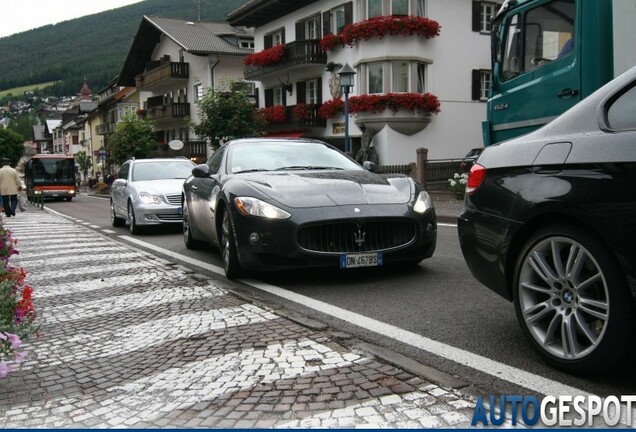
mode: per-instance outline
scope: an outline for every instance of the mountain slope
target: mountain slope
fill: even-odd
[[[48,81],[61,81],[53,93],[60,95],[77,93],[81,87],[85,77],[94,93],[102,88],[119,73],[141,20],[144,15],[197,20],[197,9],[195,0],[146,0],[132,5],[35,29],[0,39],[0,90]],[[227,14],[248,0],[201,0],[200,19],[206,21],[225,21]]]

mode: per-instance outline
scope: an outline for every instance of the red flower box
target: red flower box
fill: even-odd
[[[285,54],[285,44],[280,44],[270,48],[266,49],[257,53],[251,54],[243,58],[244,65],[249,65],[264,66],[270,64],[276,63],[280,61],[284,58]]]
[[[311,118],[314,105],[310,104],[301,103],[294,106],[294,116],[300,119],[307,119]]]
[[[324,102],[321,106],[318,111],[318,115],[323,119],[335,118],[338,115],[344,112],[344,101],[340,99],[332,99]]]
[[[340,35],[327,35],[320,40],[321,48],[325,51],[330,51],[338,44],[352,46],[359,40],[367,40],[373,38],[382,38],[387,35],[402,36],[406,36],[419,35],[427,38],[431,38],[439,35],[441,27],[438,22],[427,18],[412,16],[379,16],[363,21],[347,25]]]
[[[259,109],[259,113],[265,120],[269,124],[278,124],[285,123],[287,119],[285,107],[281,105],[267,107]]]
[[[349,98],[349,112],[353,114],[360,112],[380,113],[386,109],[396,112],[403,109],[412,112],[420,111],[427,113],[440,113],[440,104],[439,100],[436,96],[429,93],[389,93],[387,94],[369,94],[357,96],[353,96]]]

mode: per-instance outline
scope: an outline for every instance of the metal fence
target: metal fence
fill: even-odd
[[[426,186],[432,188],[436,186],[447,186],[448,179],[452,179],[455,173],[461,173],[460,165],[463,159],[440,159],[438,160],[427,160],[424,164]],[[404,174],[416,178],[416,173],[417,167],[415,163],[401,165],[383,165],[379,166],[376,172],[383,174]]]
[[[415,177],[416,164],[414,163],[403,165],[382,165],[377,168],[376,172],[382,174],[404,174],[413,177]]]

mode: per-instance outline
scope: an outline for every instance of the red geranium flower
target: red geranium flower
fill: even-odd
[[[264,66],[270,64],[276,63],[280,61],[284,58],[285,54],[285,44],[280,44],[270,48],[266,49],[257,53],[251,54],[243,58],[244,65],[251,65]]]
[[[318,111],[318,115],[323,119],[335,118],[338,115],[344,112],[344,101],[340,99],[330,99],[332,100],[325,101],[320,107]]]
[[[439,35],[441,27],[438,22],[427,18],[412,16],[379,16],[363,21],[347,25],[340,35],[328,35],[322,38],[320,42],[321,46],[324,51],[331,51],[337,44],[352,46],[359,40],[367,40],[373,38],[382,38],[387,35],[402,36],[420,35],[427,38],[431,38]]]
[[[259,114],[263,117],[268,124],[278,124],[285,123],[287,119],[285,107],[281,105],[267,107],[259,109]]]

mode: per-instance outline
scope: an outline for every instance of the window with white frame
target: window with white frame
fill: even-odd
[[[500,4],[492,1],[473,1],[473,31],[484,33],[490,33],[492,29],[491,20],[495,15]]]
[[[195,103],[203,98],[203,87],[201,83],[198,83],[193,86],[193,91],[194,97]]]
[[[417,63],[416,67],[417,69],[417,76],[416,89],[417,93],[425,93],[426,89],[426,80],[425,82],[426,74],[426,64],[422,63]]]
[[[391,0],[391,15],[400,15],[402,16],[409,15],[409,0]]]
[[[243,39],[239,40],[239,46],[242,48],[246,48],[253,49],[254,47],[254,41],[252,40],[246,40]]]
[[[277,87],[273,88],[273,105],[275,106],[279,105],[283,105],[283,88],[281,87]]]
[[[403,61],[397,62],[391,62],[391,73],[392,81],[391,92],[409,92],[409,62]]]
[[[489,94],[490,85],[491,79],[491,71],[484,69],[474,69],[472,72],[472,100],[479,101],[487,101]]]
[[[309,40],[319,39],[320,37],[319,25],[320,25],[320,16],[315,16],[305,21],[304,28],[305,26],[305,39],[311,39]]]
[[[367,18],[369,19],[374,17],[383,15],[383,4],[384,0],[367,0]]]
[[[317,78],[312,80],[306,81],[306,103],[311,104],[316,104],[319,102],[318,99],[318,82]]]
[[[343,5],[331,10],[331,26],[332,26],[331,30],[333,34],[340,34],[343,30],[346,25],[345,14],[345,6]]]
[[[367,73],[368,87],[367,91],[369,94],[378,93],[383,93],[383,62],[375,62],[367,64]]]
[[[426,13],[425,0],[416,0],[416,16],[421,17],[426,17]]]
[[[485,101],[488,99],[491,79],[491,71],[481,70],[480,73],[480,100]]]
[[[366,70],[366,89],[368,94],[393,92],[398,93],[414,92],[421,93],[426,93],[426,72],[427,64],[423,62],[419,62],[415,60],[396,60],[392,61],[374,62],[365,64]],[[389,80],[385,82],[384,77]]]
[[[272,46],[274,46],[279,45],[283,43],[283,36],[282,31],[278,31],[271,34],[272,40]]]

